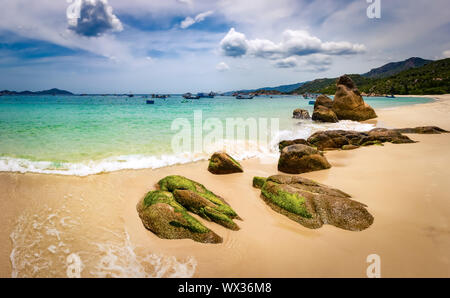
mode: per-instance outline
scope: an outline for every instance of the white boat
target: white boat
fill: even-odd
[[[236,96],[236,99],[253,99],[254,97],[253,95],[245,94],[240,94]]]

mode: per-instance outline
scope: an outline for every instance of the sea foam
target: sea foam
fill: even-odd
[[[152,155],[124,155],[112,157],[100,160],[90,160],[82,162],[72,163],[68,162],[56,163],[49,161],[33,161],[26,159],[7,157],[0,157],[0,172],[5,172],[36,173],[66,175],[86,176],[96,174],[124,170],[147,169],[155,169],[180,164],[185,164],[198,161],[207,160],[213,152],[224,149],[231,155],[238,160],[242,160],[256,157],[261,158],[276,158],[278,155],[278,142],[282,140],[291,140],[301,138],[306,139],[314,133],[323,130],[345,130],[368,131],[376,127],[372,124],[368,124],[351,121],[341,121],[338,123],[318,123],[306,120],[299,122],[290,130],[280,130],[277,134],[273,136],[268,145],[260,146],[254,141],[224,140],[219,144],[214,144],[205,148],[203,152],[195,153],[188,152],[179,154],[163,154],[158,156]]]

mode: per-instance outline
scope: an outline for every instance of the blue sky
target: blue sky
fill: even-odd
[[[333,77],[346,73],[362,73],[389,62],[401,60],[414,56],[431,59],[439,59],[450,56],[450,22],[448,15],[450,4],[449,0],[381,0],[381,19],[368,19],[366,12],[368,5],[367,0],[239,0],[54,0],[0,0],[0,89],[21,90],[40,90],[56,87],[79,93],[121,93],[125,92],[146,93],[225,91],[294,83],[324,77]]]

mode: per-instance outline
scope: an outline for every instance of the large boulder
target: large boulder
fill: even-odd
[[[215,152],[211,157],[209,162],[208,171],[214,174],[221,175],[226,174],[239,173],[243,172],[242,166],[234,159],[231,156],[224,152]]]
[[[333,100],[327,96],[325,95],[321,95],[317,97],[314,105],[314,109],[315,109],[320,106],[323,106],[327,108],[331,109],[333,104]]]
[[[354,149],[360,146],[366,146],[388,142],[396,144],[414,143],[415,142],[408,137],[395,130],[381,128],[377,128],[367,132],[363,132],[339,130],[321,131],[315,133],[307,139],[307,143],[315,147],[319,150],[350,149]]]
[[[325,95],[320,95],[316,100],[315,102],[314,109],[312,117],[312,120],[316,121],[325,122],[336,123],[339,121],[337,116],[336,115],[332,110],[333,101],[328,97]]]
[[[326,158],[316,149],[309,146],[300,144],[288,146],[282,149],[278,164],[278,170],[285,173],[293,174],[297,174],[320,170],[327,169],[331,167]]]
[[[298,176],[276,175],[268,178],[262,186],[257,185],[261,190],[261,196],[266,203],[275,211],[280,213],[308,228],[315,229],[319,228],[325,224],[329,224],[346,230],[355,231],[360,231],[366,229],[373,223],[374,219],[372,215],[367,211],[366,205],[350,199],[349,195],[341,191]]]
[[[236,212],[225,202],[225,200],[208,190],[206,187],[199,183],[181,176],[168,176],[158,182],[159,187],[161,190],[173,193],[175,200],[185,208],[194,213],[207,220],[215,222],[223,226],[233,230],[238,230],[239,228],[237,224],[233,222],[233,219],[240,219]]]
[[[339,121],[338,118],[334,112],[330,109],[324,106],[317,106],[319,107],[315,108],[312,116],[312,120],[317,121],[323,122],[336,123]]]
[[[351,78],[346,75],[339,77],[336,84],[337,88],[333,102],[332,109],[337,116],[339,120],[347,120],[362,121],[374,118],[378,117],[377,116],[373,108],[366,104],[363,99],[359,91],[354,83]]]
[[[191,239],[198,242],[207,243],[222,243],[222,238],[206,227],[192,216],[188,214],[185,208],[176,201],[172,193],[158,190],[149,192],[137,205],[137,211],[145,227],[154,233],[159,237],[165,239]]]
[[[303,119],[307,120],[311,119],[311,118],[308,111],[304,109],[295,109],[293,112],[293,118],[296,119]]]

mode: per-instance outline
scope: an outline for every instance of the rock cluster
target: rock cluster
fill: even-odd
[[[339,78],[336,83],[337,89],[333,100],[324,95],[319,96],[316,100],[312,117],[313,120],[317,121],[334,123],[340,120],[347,120],[362,121],[378,117],[377,116],[374,109],[365,103],[360,93],[355,84],[349,76],[345,75]]]

